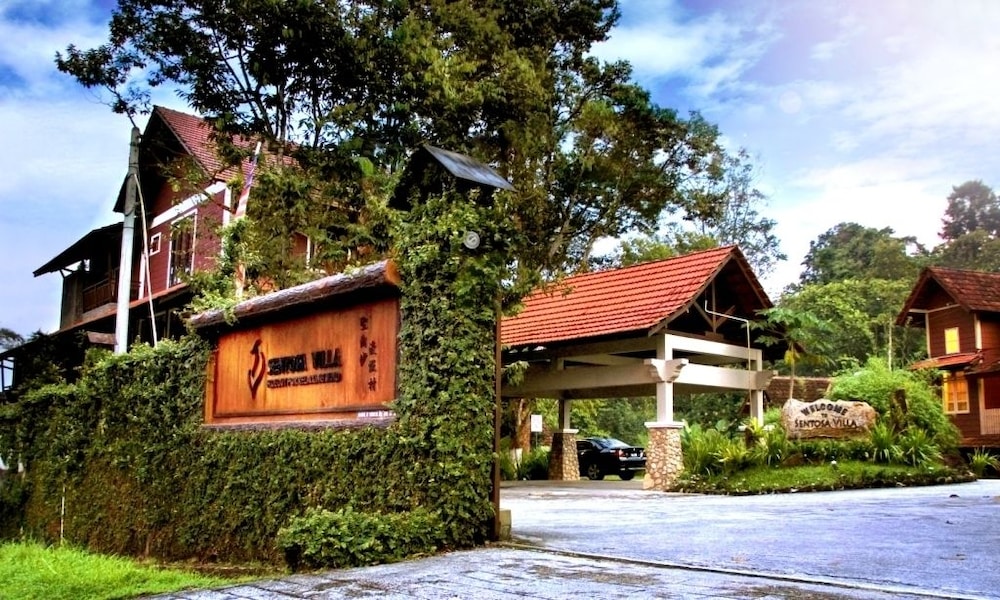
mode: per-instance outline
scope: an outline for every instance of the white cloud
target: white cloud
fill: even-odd
[[[639,81],[664,80],[680,76],[687,81],[688,92],[700,98],[709,98],[740,83],[742,75],[753,65],[775,37],[770,20],[761,14],[721,11],[689,17],[674,2],[623,2],[623,8],[633,14],[642,16],[615,28],[608,41],[595,45],[593,54],[605,60],[629,60]]]

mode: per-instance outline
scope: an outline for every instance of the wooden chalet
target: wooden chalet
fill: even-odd
[[[935,368],[941,371],[942,403],[945,411],[960,430],[963,447],[1000,447],[1000,273],[995,273],[928,267],[923,270],[896,321],[901,326],[921,327],[925,329],[928,359],[913,364],[910,368]]]
[[[628,267],[573,276],[527,297],[523,312],[502,322],[503,362],[525,361],[529,364],[523,382],[502,387],[502,396],[513,398],[543,397],[560,399],[560,431],[555,432],[556,445],[575,434],[570,422],[571,399],[656,396],[656,415],[650,423],[652,445],[654,428],[680,428],[673,415],[673,395],[717,391],[742,391],[751,397],[751,416],[763,419],[763,394],[775,372],[764,369],[765,351],[758,347],[755,332],[748,332],[747,323],[772,305],[738,246],[730,246]],[[571,465],[556,466],[557,478],[578,478]],[[666,482],[653,482],[655,488]]]
[[[199,117],[157,106],[152,112],[142,135],[138,154],[139,204],[131,273],[129,339],[152,340],[154,328],[158,337],[175,337],[185,330],[178,313],[192,298],[184,277],[193,272],[214,267],[221,250],[218,228],[229,223],[239,190],[233,191],[230,184],[242,173],[245,179],[250,167],[249,159],[237,167],[226,167],[218,157],[209,124]],[[114,343],[123,224],[115,223],[89,232],[35,271],[35,277],[58,271],[64,277],[58,334],[86,331],[92,339],[109,344]],[[125,183],[113,210],[123,213]],[[172,178],[182,176],[193,183],[179,188]],[[296,247],[305,253],[308,241],[296,239]]]

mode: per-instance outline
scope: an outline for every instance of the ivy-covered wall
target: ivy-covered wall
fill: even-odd
[[[0,406],[0,450],[8,462],[26,464],[24,474],[10,474],[0,484],[0,535],[27,535],[52,540],[60,536],[98,551],[169,558],[278,561],[277,532],[313,507],[384,514],[417,510],[433,516],[435,546],[457,547],[479,543],[489,536],[493,515],[490,499],[494,403],[494,320],[503,268],[503,220],[495,208],[480,206],[448,192],[415,206],[396,232],[397,264],[402,278],[399,395],[394,407],[398,418],[389,426],[346,429],[287,429],[248,431],[214,431],[201,427],[207,343],[194,337],[162,343],[155,349],[139,345],[123,356],[92,353],[77,382],[42,386],[22,394],[16,403]],[[461,245],[465,231],[478,231],[484,244],[474,251]]]

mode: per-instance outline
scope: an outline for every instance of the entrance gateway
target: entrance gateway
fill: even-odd
[[[549,479],[575,480],[579,477],[575,433],[570,422],[570,406],[573,399],[656,397],[656,419],[646,423],[650,433],[644,489],[668,490],[682,471],[680,432],[683,424],[674,420],[673,395],[740,390],[750,396],[750,416],[762,423],[764,390],[776,372],[762,369],[766,353],[783,353],[783,348],[759,349],[746,325],[760,310],[773,307],[738,246],[729,246],[624,268],[574,276],[526,298],[523,312],[502,322],[503,363],[526,362],[528,366],[522,382],[501,388],[504,398],[556,398],[559,402],[559,425],[553,437]]]

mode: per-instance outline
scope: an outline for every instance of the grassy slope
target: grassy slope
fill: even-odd
[[[217,587],[229,582],[221,579],[141,565],[128,559],[95,555],[70,547],[47,547],[34,543],[7,543],[0,546],[0,599],[41,600],[95,600],[129,598],[141,595],[162,593],[191,588]]]

